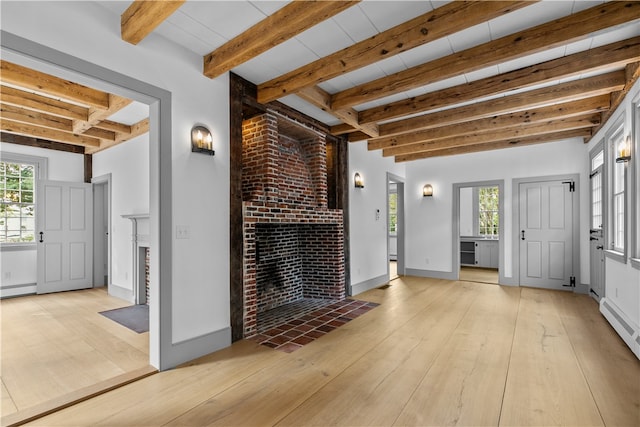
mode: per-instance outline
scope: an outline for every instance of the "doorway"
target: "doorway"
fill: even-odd
[[[603,208],[604,190],[604,142],[602,141],[595,146],[590,155],[590,163],[591,167],[590,176],[590,295],[599,302],[605,295],[605,289],[604,285],[605,279],[604,236],[604,218],[605,212]]]
[[[400,177],[391,173],[387,173],[387,191],[386,193],[387,207],[387,274],[389,282],[405,274],[405,244],[404,205],[404,180]]]
[[[454,196],[453,211],[453,256],[454,276],[456,280],[495,284],[504,283],[503,270],[503,220],[503,180],[497,180],[454,184],[453,192]]]
[[[93,189],[94,217],[94,248],[93,271],[93,287],[108,287],[110,282],[110,260],[111,256],[110,249],[110,234],[111,214],[110,205],[111,201],[110,192],[110,188],[111,174],[99,177],[92,178]]]
[[[518,252],[516,256],[518,268],[519,285],[559,290],[573,290],[579,282],[578,275],[579,256],[578,227],[579,222],[578,175],[568,175],[514,180],[514,205],[516,222],[514,220],[514,247]]]

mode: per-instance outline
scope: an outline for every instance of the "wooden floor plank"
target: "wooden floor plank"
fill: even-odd
[[[588,296],[565,293],[555,293],[553,295],[564,326],[567,331],[575,353],[605,424],[611,426],[640,426],[640,361],[632,353],[599,312],[597,302]]]
[[[591,426],[603,425],[603,421],[581,370],[566,332],[554,304],[554,291],[523,288],[521,292],[520,307],[515,330],[513,346],[500,419],[500,426],[541,426],[558,425]]]
[[[396,425],[498,425],[500,406],[503,398],[505,378],[507,374],[519,301],[519,288],[504,288],[483,284],[466,284],[474,291],[473,303],[449,340],[444,346],[437,359],[421,382],[396,421]]]

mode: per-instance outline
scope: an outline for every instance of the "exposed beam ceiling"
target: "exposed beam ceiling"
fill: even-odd
[[[30,142],[29,137],[38,140],[38,146],[45,147],[44,141],[49,141],[51,149],[59,149],[60,143],[80,146],[84,148],[84,153],[91,154],[113,146],[148,132],[148,117],[131,125],[107,119],[131,104],[132,100],[113,94],[101,91],[2,60],[0,64],[0,128],[4,135],[18,135],[26,138],[13,138],[12,143]]]

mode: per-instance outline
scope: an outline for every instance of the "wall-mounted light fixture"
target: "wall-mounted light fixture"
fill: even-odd
[[[355,172],[354,177],[354,182],[355,188],[364,188],[364,182],[362,177],[359,172]]]
[[[618,157],[616,158],[616,162],[628,162],[631,158],[631,138],[628,134],[625,139],[621,142],[618,148]]]
[[[192,152],[196,152],[206,154],[213,156],[215,153],[212,147],[212,136],[210,130],[203,126],[194,126],[191,131],[191,138]]]
[[[433,188],[431,184],[425,184],[423,188],[423,197],[432,197],[433,195]]]

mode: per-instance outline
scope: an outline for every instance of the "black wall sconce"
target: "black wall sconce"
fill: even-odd
[[[433,195],[433,188],[431,184],[425,184],[423,188],[423,197],[432,197]]]
[[[192,152],[207,154],[213,156],[215,153],[212,147],[212,136],[210,130],[203,126],[194,126],[191,131],[191,140]]]
[[[364,182],[362,177],[359,172],[356,172],[354,175],[354,182],[355,188],[364,188]]]
[[[618,157],[616,158],[616,162],[620,163],[624,162],[628,162],[631,158],[631,138],[629,134],[620,144],[618,148]]]

